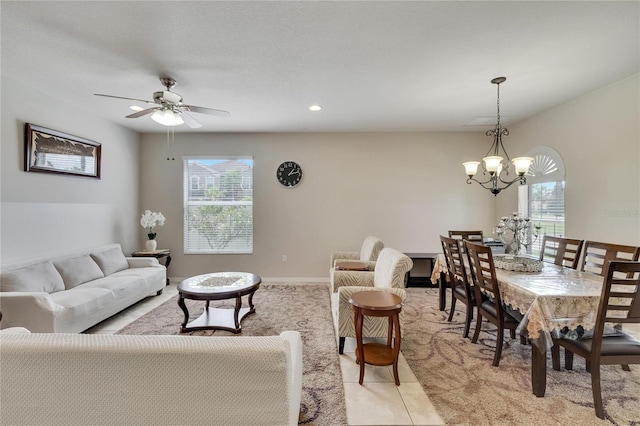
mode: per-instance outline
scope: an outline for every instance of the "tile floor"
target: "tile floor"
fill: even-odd
[[[344,354],[340,356],[340,361],[344,385],[348,424],[353,425],[443,425],[444,423],[437,413],[401,354],[399,363],[399,372],[400,386],[395,386],[391,366],[382,367],[367,365],[363,385],[358,385],[359,367],[355,362],[355,339],[347,339]],[[86,331],[86,333],[105,334],[113,334],[132,322],[177,294],[176,282],[166,287],[162,295],[148,298],[144,300]]]
[[[347,415],[349,425],[444,425],[443,421],[436,411],[402,355],[400,356],[399,369],[400,386],[395,386],[391,366],[382,367],[367,365],[362,386],[358,384],[359,367],[355,362],[355,339],[347,339],[344,352],[340,357],[340,362],[344,385]],[[171,298],[177,294],[176,284],[173,283],[165,288],[162,295],[148,298],[88,330],[87,333],[97,333],[112,334]],[[625,325],[625,330],[640,338],[640,324]]]

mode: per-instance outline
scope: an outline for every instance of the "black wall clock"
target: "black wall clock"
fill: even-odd
[[[302,170],[299,164],[293,161],[286,161],[278,166],[276,173],[277,180],[284,186],[289,187],[294,187],[301,181],[302,177]]]

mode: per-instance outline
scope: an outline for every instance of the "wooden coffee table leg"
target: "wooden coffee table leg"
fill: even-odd
[[[248,302],[250,309],[248,313],[246,314],[250,314],[255,313],[255,308],[253,302],[253,297],[255,293],[256,292],[251,292],[253,293],[250,293],[248,298]]]
[[[242,306],[242,300],[241,296],[237,296],[239,297],[236,297],[236,301],[234,311],[234,318],[235,328],[239,333],[240,327],[239,316],[239,312]]]
[[[178,303],[179,306],[182,310],[184,314],[184,321],[182,325],[182,328],[186,327],[187,324],[189,319],[189,314],[188,310],[184,301],[184,296],[183,298],[182,293],[179,298]]]

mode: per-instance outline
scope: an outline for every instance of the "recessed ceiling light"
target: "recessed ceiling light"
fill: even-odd
[[[135,105],[131,105],[129,108],[134,111],[141,111],[145,108]]]
[[[310,106],[309,105],[309,110],[314,111],[319,111],[323,108],[321,107],[323,106],[315,104]]]

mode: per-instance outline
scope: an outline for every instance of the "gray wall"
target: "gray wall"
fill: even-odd
[[[4,265],[27,259],[115,242],[121,243],[126,252],[138,249],[138,240],[139,136],[134,132],[125,129],[58,99],[54,99],[21,84],[3,77],[1,99],[2,114],[1,129],[1,151],[0,262]],[[29,172],[24,171],[24,122],[35,124],[102,143],[102,164],[101,179]]]
[[[328,277],[329,253],[334,250],[358,250],[364,237],[375,234],[387,245],[405,251],[435,252],[440,250],[438,235],[453,227],[471,227],[490,231],[495,217],[493,196],[465,183],[460,154],[482,156],[486,148],[481,133],[375,133],[235,134],[199,134],[176,134],[173,155],[176,161],[167,161],[167,136],[163,134],[147,134],[141,139],[141,210],[161,211],[167,218],[166,226],[157,228],[159,245],[172,249],[173,262],[170,273],[177,278],[211,271],[242,270],[254,272],[264,277],[287,279],[324,279]],[[254,253],[250,255],[183,255],[183,220],[182,157],[198,155],[252,155],[254,160]],[[296,188],[283,188],[276,180],[276,167],[284,160],[294,160],[302,166],[304,178]],[[145,238],[142,228],[139,233],[141,246]],[[281,255],[288,255],[284,263]]]

